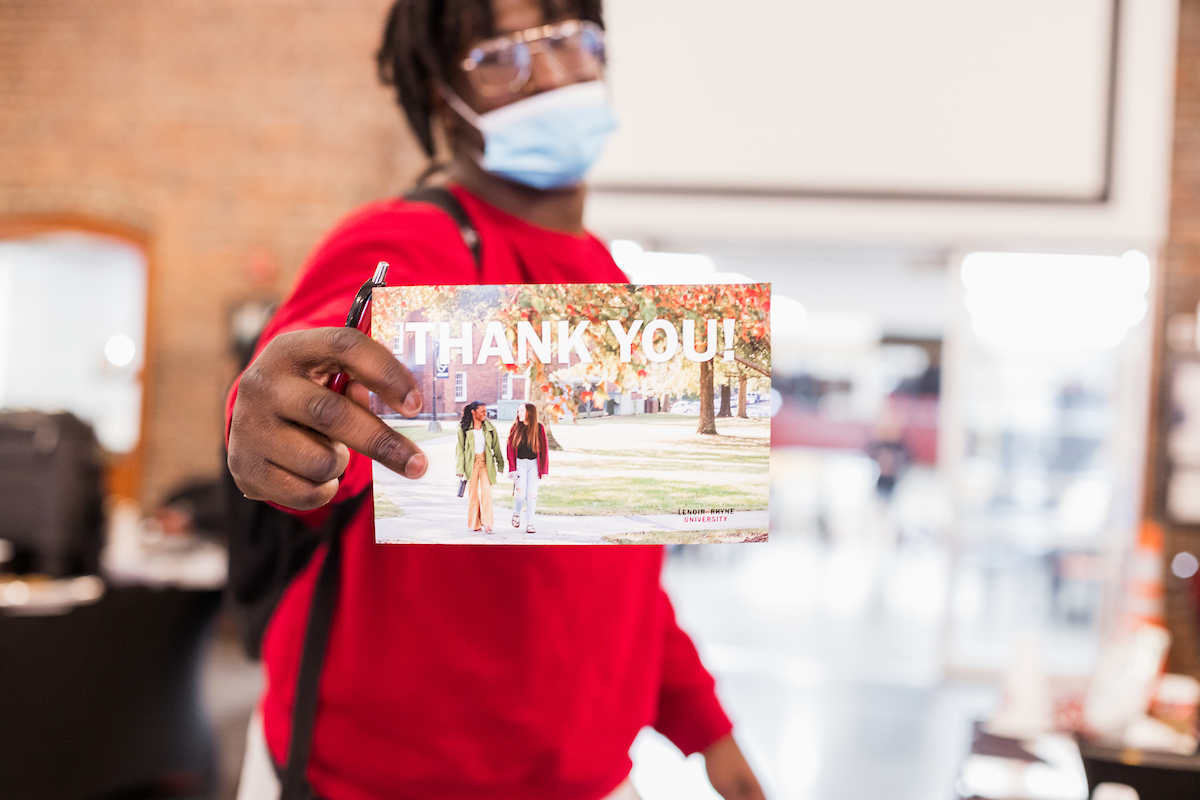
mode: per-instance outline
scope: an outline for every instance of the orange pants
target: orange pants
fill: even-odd
[[[482,527],[492,528],[494,524],[493,504],[490,478],[485,458],[486,454],[476,454],[472,471],[468,483],[468,527],[473,530],[478,530]]]

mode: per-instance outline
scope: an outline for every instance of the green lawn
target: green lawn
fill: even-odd
[[[564,450],[550,452],[550,473],[539,486],[538,513],[552,515],[614,515],[674,513],[683,508],[733,508],[739,510],[763,510],[767,508],[770,420],[718,419],[718,436],[702,436],[695,433],[699,419],[689,415],[654,414],[629,417],[610,417],[556,424],[552,430]],[[493,491],[496,502],[511,503],[512,484],[501,477]],[[510,423],[498,423],[502,437],[506,437]]]
[[[374,496],[374,515],[376,519],[385,518],[391,518],[404,516],[406,512],[383,493],[376,493]]]

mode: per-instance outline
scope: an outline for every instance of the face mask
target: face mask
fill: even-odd
[[[487,172],[527,186],[544,190],[578,185],[599,155],[609,135],[616,127],[616,120],[608,103],[603,82],[590,81],[543,92],[480,115],[468,107],[460,98],[447,88],[442,89],[443,96],[458,114],[482,133],[485,144],[484,154],[475,158]]]

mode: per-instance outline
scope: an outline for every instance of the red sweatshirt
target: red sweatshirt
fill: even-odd
[[[436,799],[593,800],[610,792],[630,771],[629,747],[642,726],[652,725],[688,754],[703,749],[732,729],[692,642],[676,623],[670,601],[659,583],[664,550],[656,546],[517,546],[375,545],[370,501],[345,530],[341,585],[321,684],[309,780],[318,794],[330,800]],[[342,325],[352,297],[380,259],[390,262],[389,285],[551,282],[621,282],[626,280],[600,241],[590,235],[574,236],[533,226],[454,189],[483,239],[482,276],[449,216],[432,206],[395,200],[368,205],[347,218],[314,253],[259,344],[284,331]],[[267,743],[278,764],[285,762],[301,644],[321,551],[284,594],[265,635],[263,648],[267,685],[262,705]],[[371,461],[354,452],[335,502],[356,494],[371,482]]]

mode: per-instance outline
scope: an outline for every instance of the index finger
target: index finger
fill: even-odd
[[[406,417],[412,417],[421,410],[423,399],[415,379],[409,370],[399,362],[387,348],[354,328],[319,328],[309,333],[317,337],[317,348],[306,347],[292,355],[300,362],[326,373],[345,372],[358,383],[375,392],[382,401]]]
[[[279,390],[280,404],[277,413],[284,420],[319,432],[382,464],[397,473],[410,478],[419,478],[427,470],[428,462],[420,448],[386,424],[377,416],[349,399],[326,388],[296,377],[282,381]]]

